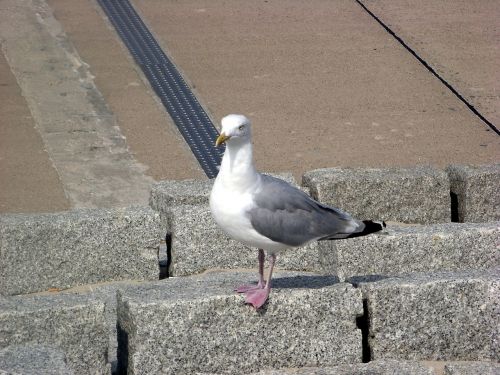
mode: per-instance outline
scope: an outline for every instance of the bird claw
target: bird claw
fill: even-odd
[[[257,289],[249,291],[245,293],[245,302],[246,304],[250,304],[256,309],[258,309],[264,305],[268,298],[270,290],[265,288],[263,289]]]

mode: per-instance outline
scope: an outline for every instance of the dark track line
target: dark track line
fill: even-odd
[[[492,130],[498,135],[500,135],[500,130],[492,123],[487,119],[470,103],[449,83],[442,77],[422,58],[408,45],[391,29],[379,18],[364,5],[361,0],[354,0],[373,18],[392,36],[409,52],[438,79],[459,99],[477,116]]]
[[[219,133],[203,108],[177,69],[161,48],[128,0],[98,0],[98,2],[115,28],[120,37],[140,67],[189,146],[204,171],[210,179],[217,175],[223,152],[223,149],[215,148],[214,143]]]

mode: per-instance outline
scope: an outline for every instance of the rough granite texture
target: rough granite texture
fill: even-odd
[[[233,292],[234,286],[254,280],[253,273],[217,272],[192,277],[174,278],[151,284],[143,288],[118,293],[119,352],[118,357],[130,374],[172,374],[201,372],[214,373],[248,373],[267,367],[292,367],[332,365],[361,362],[361,332],[356,325],[356,317],[363,313],[361,292],[349,284],[337,283],[337,278],[280,271],[274,278],[274,288],[268,302],[259,312],[244,304],[244,297]]]
[[[412,168],[392,168],[376,169],[354,168],[341,168],[319,169],[305,173],[303,177],[303,185],[310,188],[311,193],[314,198],[322,202],[339,208],[359,219],[365,219],[427,224],[434,223],[450,222],[451,218],[449,181],[446,172],[431,167],[420,166]]]
[[[8,214],[0,216],[0,294],[9,295],[22,294],[46,290],[50,288],[68,288],[72,286],[106,281],[132,279],[145,280],[157,280],[159,276],[158,255],[158,247],[166,231],[161,224],[159,214],[148,207],[135,207],[120,209],[83,209],[53,214]]]
[[[500,222],[483,223],[461,223],[436,224],[423,226],[388,226],[385,231],[377,234],[338,241],[319,241],[319,251],[320,261],[323,272],[337,275],[340,279],[355,282],[359,279],[368,278],[374,279],[403,274],[438,271],[448,271],[474,269],[485,269],[500,266]]]
[[[257,248],[250,248],[237,241],[230,239],[217,225],[213,219],[208,205],[179,205],[171,208],[168,212],[168,225],[172,232],[172,261],[170,269],[170,275],[177,276],[182,276],[199,273],[209,269],[218,268],[223,269],[246,268],[258,268]],[[319,266],[318,259],[318,243],[312,243],[302,248],[292,249],[278,254],[276,267],[290,270],[313,271],[317,270]]]
[[[72,295],[89,296],[87,297],[101,302],[105,304],[105,316],[108,340],[108,351],[107,360],[113,372],[114,372],[117,366],[117,333],[116,324],[117,320],[116,305],[116,295],[118,290],[125,290],[138,287],[147,282],[140,282],[123,281],[119,282],[114,282],[103,284],[97,284],[78,287],[61,292],[61,296],[68,295]]]
[[[421,274],[398,278],[392,278],[375,282],[361,283],[359,287],[367,304],[370,322],[369,333],[369,342],[372,359],[393,358],[413,360],[463,360],[467,361],[484,360],[500,361],[500,334],[498,320],[500,313],[500,268],[492,270],[435,273],[437,274]]]
[[[446,170],[449,176],[451,191],[456,197],[458,222],[482,222],[500,220],[500,164],[477,166],[455,165],[450,165]]]
[[[331,367],[317,368],[307,367],[309,368],[292,368],[273,370],[263,370],[254,375],[434,375],[434,372],[430,369],[417,362],[389,360],[380,360],[367,363],[348,364]]]
[[[0,374],[44,375],[48,374],[55,375],[69,375],[74,373],[67,365],[64,353],[59,349],[42,345],[37,345],[18,345],[10,346],[4,349],[0,350]]]
[[[107,364],[108,336],[104,313],[105,307],[104,303],[87,296],[63,295],[55,295],[51,296],[26,296],[0,297],[0,350],[13,345],[36,344],[48,345],[63,351],[66,356],[68,366],[76,374],[102,374],[109,373],[110,368]]]
[[[468,363],[449,363],[445,365],[444,370],[444,375],[496,375],[500,374],[500,363],[488,362],[470,362]]]

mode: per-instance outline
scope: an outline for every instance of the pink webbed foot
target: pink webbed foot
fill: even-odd
[[[245,293],[245,303],[250,304],[256,309],[258,309],[264,305],[264,304],[267,300],[269,296],[270,291],[267,287],[262,289],[258,289],[249,291]]]
[[[234,289],[235,292],[240,293],[246,293],[250,291],[254,291],[256,290],[263,289],[264,287],[264,283],[259,282],[258,284],[253,284],[247,285],[247,284],[239,286]]]

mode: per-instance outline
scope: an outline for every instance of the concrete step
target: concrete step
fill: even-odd
[[[0,215],[0,294],[7,295],[22,294],[42,291],[52,288],[62,289],[85,284],[116,280],[157,280],[159,276],[158,248],[167,230],[162,226],[159,215],[148,207],[137,207],[118,209],[83,209],[53,214],[10,214]]]
[[[305,173],[303,177],[303,185],[310,188],[312,196],[319,201],[343,209],[359,219],[380,220],[424,224],[446,222],[451,221],[450,187],[447,174],[443,171],[432,167],[419,166],[410,168],[381,168],[377,169],[363,168],[333,168],[313,170]]]
[[[362,292],[367,315],[369,331],[368,341],[372,360],[391,358],[411,360],[439,360],[500,361],[500,355],[498,318],[499,314],[500,278],[500,268],[484,271],[468,271],[452,273],[421,274],[402,277],[396,277],[374,282],[360,283],[359,288]]]
[[[492,165],[475,166],[461,165],[450,165],[446,170],[449,176],[451,188],[452,196],[456,201],[457,207],[456,212],[457,220],[461,222],[483,222],[500,220],[500,196],[499,192],[500,182],[500,164],[494,164]]]
[[[16,362],[15,358],[21,358],[29,353],[16,352],[13,357],[8,353],[13,351],[12,346],[37,345],[49,346],[65,354],[68,368],[76,374],[109,374],[110,368],[107,363],[108,335],[105,318],[105,304],[91,296],[63,295],[54,295],[50,296],[24,296],[0,297],[0,349],[12,348],[7,350],[5,357],[10,357],[9,362]],[[59,355],[48,353],[34,348],[35,353],[46,358],[57,358],[61,359]]]
[[[59,349],[40,344],[29,344],[25,345],[16,345],[10,346],[4,349],[0,350],[0,374],[4,375],[11,374],[34,375],[38,375],[42,374],[47,375],[71,375],[75,373],[67,366],[65,354]]]
[[[274,284],[275,288],[266,307],[258,312],[243,303],[243,296],[237,295],[233,290],[236,285],[256,280],[256,274],[240,272],[216,272],[196,276],[170,279],[118,293],[118,331],[119,345],[118,360],[127,370],[129,374],[169,374],[202,372],[211,373],[249,373],[260,368],[268,368],[336,365],[340,363],[356,363],[362,360],[361,332],[356,325],[356,318],[363,313],[361,291],[349,284],[339,283],[332,277],[278,271]]]
[[[319,262],[323,272],[336,275],[342,280],[347,280],[354,282],[361,280],[383,278],[389,276],[413,273],[440,271],[449,271],[473,269],[486,269],[500,266],[500,221],[489,223],[459,223],[437,224],[421,226],[407,226],[389,225],[385,231],[378,234],[338,241],[319,241]]]

